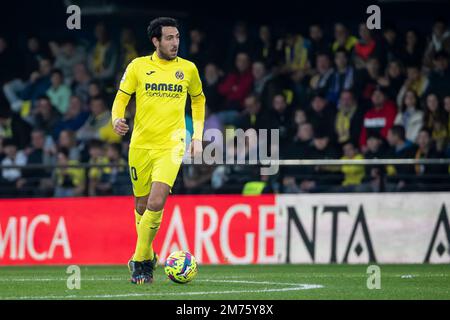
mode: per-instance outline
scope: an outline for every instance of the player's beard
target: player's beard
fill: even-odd
[[[168,61],[175,59],[177,57],[178,47],[176,50],[174,54],[170,51],[168,50],[163,50],[160,46],[159,53],[160,58],[164,59],[165,60],[170,60]]]

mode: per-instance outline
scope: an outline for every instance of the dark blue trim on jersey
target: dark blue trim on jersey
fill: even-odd
[[[132,94],[126,92],[119,88],[118,90],[130,96],[132,96]]]
[[[196,97],[202,94],[203,92],[202,90],[198,95],[192,96],[190,97]]]

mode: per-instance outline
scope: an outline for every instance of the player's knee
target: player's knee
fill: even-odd
[[[147,204],[147,208],[152,211],[160,211],[163,209],[165,202],[163,197],[153,197],[149,199]]]
[[[143,215],[147,207],[147,205],[144,201],[144,203],[137,203],[136,206],[136,211],[141,215]]]

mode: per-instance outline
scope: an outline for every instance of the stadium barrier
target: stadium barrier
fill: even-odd
[[[202,264],[272,264],[295,263],[450,263],[450,228],[448,211],[450,207],[450,193],[413,193],[306,194],[246,196],[230,195],[175,195],[170,197],[164,211],[164,219],[155,244],[155,249],[160,255],[161,263],[172,251],[183,249],[192,252]],[[133,199],[129,196],[109,197],[26,199],[0,199],[0,265],[104,265],[125,264],[132,254],[136,240],[133,211]]]

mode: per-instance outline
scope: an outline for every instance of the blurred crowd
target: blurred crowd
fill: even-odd
[[[182,57],[195,62],[199,69],[207,102],[205,129],[278,129],[280,136],[279,154],[281,159],[351,159],[400,158],[425,159],[450,157],[450,31],[446,20],[437,19],[425,34],[413,29],[401,31],[393,25],[387,25],[375,32],[368,29],[364,22],[357,26],[311,24],[306,35],[288,31],[278,34],[268,25],[250,26],[243,22],[236,22],[229,39],[217,39],[205,29],[195,27],[184,31]],[[123,138],[112,131],[110,110],[120,78],[129,62],[139,55],[149,54],[150,44],[137,39],[133,28],[124,28],[114,37],[104,23],[98,23],[93,31],[95,42],[80,38],[46,39],[30,34],[23,45],[0,35],[0,165],[16,165],[20,168],[2,168],[0,179],[0,196],[65,196],[131,194],[127,162],[130,133]],[[234,193],[255,194],[269,192],[295,193],[304,192],[359,192],[429,190],[449,190],[449,165],[435,165],[363,166],[359,165],[282,167],[276,176],[261,176],[258,166],[234,165],[184,165],[173,189],[179,193]],[[132,128],[135,105],[133,99],[128,107],[126,116]],[[35,169],[26,165],[74,165],[56,169]],[[186,129],[192,133],[189,100],[186,109]],[[226,50],[219,50],[218,41],[227,41]],[[76,167],[77,163],[99,165],[90,168]]]

